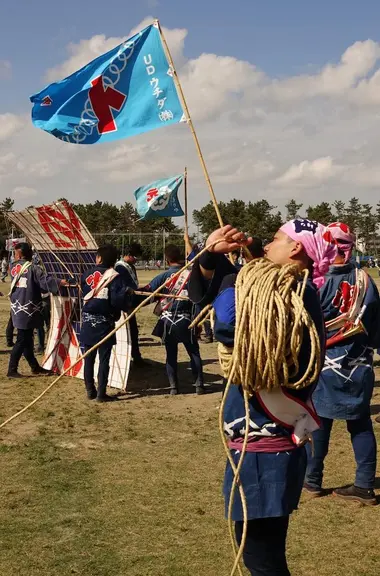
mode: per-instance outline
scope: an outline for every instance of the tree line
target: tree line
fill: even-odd
[[[299,217],[305,217],[326,224],[336,221],[342,221],[348,224],[355,232],[364,249],[368,251],[373,248],[380,225],[380,200],[376,206],[360,202],[355,197],[346,202],[341,201],[327,202],[306,206],[294,199],[289,200],[285,207],[285,214],[264,199],[252,203],[237,199],[218,203],[223,221],[237,227],[245,232],[269,241],[281,225],[287,220]],[[152,220],[141,220],[131,202],[126,202],[121,207],[108,202],[97,201],[86,204],[72,204],[75,210],[91,232],[96,235],[98,243],[113,241],[121,248],[127,240],[121,235],[128,233],[127,241],[141,242],[144,259],[151,259],[157,256],[162,257],[164,233],[168,241],[182,242],[179,236],[183,231],[172,218],[159,218]],[[213,204],[210,202],[200,209],[193,211],[193,220],[198,232],[198,236],[204,238],[219,225]],[[0,203],[0,245],[3,249],[10,231],[4,215],[14,207],[14,200],[7,198]]]
[[[224,222],[231,224],[252,235],[257,236],[265,240],[270,240],[284,221],[297,218],[306,218],[317,221],[325,225],[335,221],[345,222],[356,233],[359,243],[366,249],[373,248],[380,225],[380,202],[375,206],[366,203],[361,204],[357,198],[353,197],[346,203],[342,201],[335,201],[331,203],[323,202],[319,204],[306,206],[292,198],[285,206],[286,211],[284,215],[266,200],[260,200],[255,203],[234,199],[226,203],[219,202],[220,211]],[[202,208],[193,212],[193,220],[204,237],[219,225],[211,202]]]

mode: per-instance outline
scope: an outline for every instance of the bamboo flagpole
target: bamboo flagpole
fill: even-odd
[[[188,177],[187,171],[187,167],[185,167],[184,174],[184,201],[185,221],[185,233],[187,237],[188,235],[188,207],[187,188],[187,175]]]
[[[190,128],[195,144],[199,158],[209,190],[214,207],[218,220],[220,226],[223,227],[224,225],[210,178],[206,164],[203,156],[198,138],[194,127],[183,91],[177,72],[174,65],[174,62],[160,24],[159,20],[155,20],[155,24],[159,31],[164,50],[168,59],[175,84],[176,84],[178,95],[181,101],[186,117],[186,121]]]

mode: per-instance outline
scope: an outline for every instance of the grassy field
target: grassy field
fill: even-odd
[[[0,432],[1,473],[0,490],[0,576],[53,576],[228,576],[231,556],[221,493],[221,484],[225,460],[218,434],[217,413],[220,400],[220,378],[215,345],[201,345],[209,394],[198,398],[192,393],[191,376],[185,354],[181,353],[180,373],[183,395],[169,398],[164,367],[164,350],[150,335],[154,320],[149,307],[139,317],[143,356],[151,360],[150,368],[132,371],[127,392],[118,403],[100,405],[86,400],[82,381],[65,378],[35,407]],[[293,515],[288,543],[290,568],[293,576],[379,576],[380,507],[365,508],[354,503],[348,504],[329,496],[311,501],[303,496],[299,511]],[[0,359],[1,387],[0,422],[22,407],[46,387],[51,378],[32,377],[18,381],[8,381],[5,376],[9,354],[3,335],[10,306],[5,298],[0,298]],[[354,461],[344,422],[334,426],[331,450],[326,463],[325,486],[330,489],[353,481]],[[380,390],[377,386],[373,400],[373,415],[380,413]],[[380,441],[380,425],[374,425]],[[20,372],[28,374],[27,367],[23,364]],[[148,278],[141,273],[141,283]]]

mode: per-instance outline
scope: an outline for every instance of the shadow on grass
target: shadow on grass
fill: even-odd
[[[138,397],[168,395],[170,391],[169,384],[164,363],[152,361],[151,359],[149,365],[139,368],[132,368],[129,377],[126,395],[120,395],[118,400],[125,400]],[[190,368],[189,362],[184,361],[178,363],[179,394],[195,394],[194,381]],[[222,384],[220,375],[204,373],[204,380],[206,393],[216,393],[222,391]],[[212,360],[206,360],[203,364],[212,363]]]

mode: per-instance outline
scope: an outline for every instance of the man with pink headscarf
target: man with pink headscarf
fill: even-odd
[[[376,505],[374,489],[376,466],[376,443],[370,415],[370,405],[374,384],[373,357],[373,349],[380,345],[380,303],[378,291],[372,279],[362,270],[357,270],[354,264],[350,261],[355,243],[355,236],[345,223],[336,222],[327,226],[327,232],[335,239],[338,249],[337,257],[325,276],[325,281],[319,292],[327,331],[327,347],[324,367],[313,395],[313,400],[317,413],[321,420],[321,428],[313,433],[314,454],[309,453],[309,459],[304,489],[315,497],[323,495],[322,485],[324,460],[328,452],[330,434],[334,420],[346,420],[351,439],[357,466],[354,484],[348,487],[334,490],[334,495],[347,500],[355,500],[367,505]]]
[[[243,556],[245,564],[252,576],[274,575],[289,576],[286,558],[286,540],[290,515],[297,508],[303,484],[307,461],[306,452],[298,433],[300,427],[302,437],[318,426],[318,419],[310,401],[317,380],[317,376],[315,381],[302,390],[280,389],[277,394],[254,393],[249,401],[249,440],[240,475],[247,502],[248,518],[248,532]],[[190,298],[201,307],[212,302],[215,313],[214,334],[218,341],[230,347],[234,346],[235,330],[235,285],[237,271],[224,255],[251,243],[252,239],[230,226],[226,226],[210,234],[207,245],[220,241],[194,263],[188,290]],[[293,264],[301,271],[308,268],[311,272],[304,296],[304,304],[312,319],[320,336],[322,350],[324,355],[324,324],[317,289],[324,281],[324,276],[337,254],[337,249],[329,232],[319,223],[306,220],[294,220],[284,225],[275,235],[273,240],[265,249],[266,257],[278,265]],[[246,424],[246,415],[241,386],[231,386],[228,392],[224,412],[224,428],[235,465],[240,457]],[[243,526],[243,514],[240,496],[237,491],[232,508],[232,517],[234,521],[237,540],[241,541]],[[305,371],[310,359],[310,337],[306,330],[299,356],[299,371],[294,377],[298,379]],[[233,475],[229,462],[225,470],[224,489],[226,510],[229,502]]]

